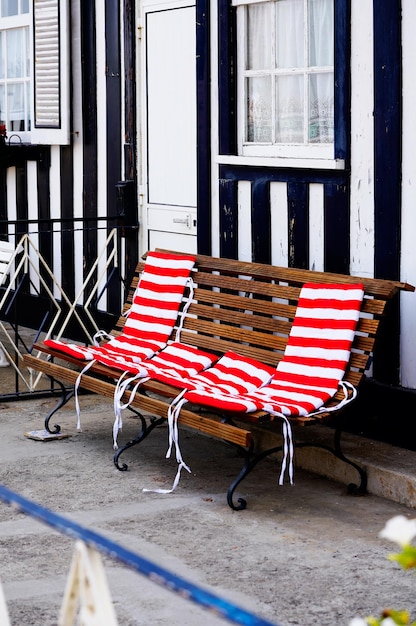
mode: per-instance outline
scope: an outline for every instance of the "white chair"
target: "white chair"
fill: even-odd
[[[0,241],[0,287],[2,287],[6,282],[10,272],[16,258],[23,250],[23,246],[19,245],[16,247],[11,243],[7,241]],[[0,367],[7,367],[11,365],[2,346],[0,344]]]

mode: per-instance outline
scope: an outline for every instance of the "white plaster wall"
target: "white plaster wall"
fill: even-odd
[[[414,30],[416,22],[416,3],[412,0],[402,0],[403,72],[403,145],[402,168],[402,229],[401,279],[416,286],[416,164],[415,160],[416,130],[415,101],[416,97],[416,66],[414,61],[416,57],[416,40]],[[401,297],[401,384],[405,387],[416,389],[416,293],[404,293]]]

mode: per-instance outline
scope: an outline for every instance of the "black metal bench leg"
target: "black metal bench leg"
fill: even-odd
[[[244,498],[238,498],[238,505],[234,504],[233,499],[233,495],[236,488],[239,484],[255,467],[261,460],[274,453],[281,451],[283,446],[278,446],[255,455],[253,453],[254,444],[252,443],[248,449],[243,449],[244,453],[245,459],[244,465],[238,476],[231,484],[227,493],[227,500],[228,504],[232,509],[237,511],[246,509],[247,503]],[[239,447],[240,451],[243,448]]]
[[[52,377],[49,377],[53,384],[56,383],[60,388],[62,393],[59,400],[57,404],[48,414],[45,419],[45,428],[49,433],[54,434],[58,434],[61,429],[60,425],[54,424],[53,430],[50,429],[49,422],[53,415],[73,397],[75,393],[75,389],[74,388],[69,391],[66,388],[64,384],[57,380]]]
[[[325,444],[304,442],[295,443],[295,448],[310,447],[323,449],[331,453],[337,458],[351,466],[358,472],[360,479],[359,484],[351,483],[348,486],[348,493],[352,495],[363,495],[367,493],[367,473],[365,469],[345,456],[341,447],[341,438],[342,430],[339,426],[335,430],[333,447]],[[227,501],[229,506],[236,511],[245,509],[247,505],[246,499],[238,498],[236,505],[233,500],[234,491],[239,484],[254,468],[261,460],[274,453],[280,452],[284,446],[281,445],[262,452],[253,456],[252,451],[252,447],[246,451],[244,450],[245,461],[242,469],[237,477],[230,486],[227,493]]]
[[[125,463],[119,464],[119,458],[122,453],[129,448],[140,443],[142,441],[159,425],[167,421],[165,417],[158,418],[152,417],[150,419],[149,424],[147,424],[145,417],[137,411],[130,408],[139,418],[141,423],[141,429],[138,435],[134,438],[129,441],[120,448],[118,449],[113,458],[114,463],[118,470],[122,471],[126,471],[128,469],[128,465]]]

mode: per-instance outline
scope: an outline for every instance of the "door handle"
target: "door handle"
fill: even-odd
[[[187,214],[186,218],[173,218],[173,223],[178,224],[185,224],[189,230],[190,229],[196,226],[196,219],[193,219],[192,214]]]

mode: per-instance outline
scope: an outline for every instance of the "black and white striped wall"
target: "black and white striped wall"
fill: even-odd
[[[336,1],[337,11],[343,6],[343,27],[349,33],[346,46],[336,52],[343,57],[345,89],[339,91],[341,117],[337,122],[346,130],[340,146],[347,167],[335,170],[290,168],[235,163],[232,158],[235,128],[231,103],[235,97],[228,60],[233,42],[229,36],[233,17],[228,0],[198,0],[196,7],[198,142],[198,247],[201,252],[285,265],[396,279],[416,284],[415,236],[416,232],[416,117],[413,110],[416,93],[416,39],[412,28],[416,21],[415,0],[366,0]],[[0,228],[2,234],[31,230],[38,239],[39,248],[68,294],[76,294],[87,268],[103,245],[109,228],[122,224],[118,219],[117,182],[129,180],[140,184],[140,106],[137,55],[140,0],[124,0],[120,3],[71,0],[71,145],[15,147],[6,159],[0,155]],[[387,359],[375,361],[374,376],[384,384],[416,390],[416,294],[405,293],[391,321]],[[129,276],[140,254],[138,229],[127,229],[119,239],[124,275]],[[112,311],[119,307],[120,293],[109,291],[105,305]],[[137,202],[133,208],[133,222],[140,223],[140,209]],[[45,232],[54,231],[53,244]]]

